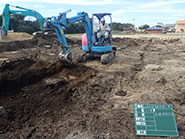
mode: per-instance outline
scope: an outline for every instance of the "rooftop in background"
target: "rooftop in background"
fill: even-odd
[[[175,23],[177,24],[177,23],[181,24],[185,24],[185,20],[179,20]]]
[[[169,27],[175,26],[175,24],[167,24],[164,26]]]
[[[147,30],[162,30],[164,28],[160,27],[154,27],[150,28],[145,29]]]

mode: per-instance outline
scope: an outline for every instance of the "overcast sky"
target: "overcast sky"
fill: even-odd
[[[2,14],[5,4],[9,4],[11,5],[18,6],[30,9],[33,9],[40,13],[45,17],[57,16],[58,14],[67,10],[71,8],[72,12],[68,14],[68,17],[75,16],[77,12],[84,11],[86,11],[89,15],[91,17],[93,13],[108,12],[112,13],[113,21],[113,22],[130,23],[134,24],[137,26],[145,24],[154,25],[158,22],[161,22],[165,24],[174,24],[178,20],[185,20],[185,0],[0,0],[0,11]]]

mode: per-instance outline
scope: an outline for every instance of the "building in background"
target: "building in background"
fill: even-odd
[[[145,31],[145,33],[150,34],[154,34],[152,33],[156,34],[159,34],[163,32],[163,27],[153,27],[151,28],[147,28]]]
[[[184,33],[185,31],[185,20],[178,20],[175,25],[176,33]]]
[[[123,28],[123,33],[131,33],[132,32],[132,28]]]
[[[159,22],[157,24],[149,28],[147,28],[145,32],[148,33],[168,33],[175,32],[175,24],[168,24],[164,25],[163,23]]]
[[[163,33],[164,26],[163,23],[159,22],[155,25],[154,26],[150,26],[152,27],[146,29],[145,32],[149,34],[154,34],[152,33],[157,34]]]
[[[165,27],[165,32],[174,33],[175,33],[175,24],[166,24]]]

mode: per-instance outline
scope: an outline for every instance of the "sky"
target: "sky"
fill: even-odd
[[[88,13],[91,18],[93,13],[100,13],[107,12],[112,13],[112,16],[113,22],[128,23],[135,24],[133,25],[138,26],[146,24],[150,25],[154,25],[160,22],[164,24],[174,24],[178,20],[185,20],[185,0],[0,0],[0,14],[2,13],[5,5],[6,4],[23,7],[29,9],[33,9],[40,13],[43,17],[47,17],[58,16],[60,12],[61,13],[69,9],[73,10],[67,15],[67,17],[71,17],[76,15],[79,12],[84,11]],[[11,10],[15,10],[15,8],[11,7],[10,8]]]

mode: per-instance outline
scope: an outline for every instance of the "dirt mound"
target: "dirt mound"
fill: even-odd
[[[35,37],[33,38],[38,40],[38,46],[40,47],[46,45],[51,45],[53,46],[55,44],[59,46],[59,44],[60,46],[59,41],[56,34],[44,35],[46,34],[40,34],[35,36],[33,36]],[[72,45],[73,47],[76,46],[81,45],[81,38],[79,39],[80,38],[76,38],[74,37],[69,36],[67,37],[66,38],[67,42],[70,48]]]
[[[1,71],[0,78],[0,84],[1,94],[6,95],[8,95],[3,93],[6,92],[10,90],[15,90],[20,87],[34,83],[39,81],[47,77],[58,78],[64,79],[67,83],[68,82],[72,80],[79,80],[76,82],[87,79],[89,77],[94,76],[96,72],[94,70],[87,67],[83,65],[77,64],[73,67],[69,67],[65,65],[58,61],[54,63],[50,64],[49,62],[43,61],[39,61],[35,62],[29,59],[19,60],[19,59],[15,61],[11,61],[7,63],[6,62],[2,63],[0,70]],[[15,93],[13,91],[11,94]],[[12,87],[9,86],[11,85]]]
[[[31,39],[33,38],[33,36],[27,33],[23,32],[16,32],[12,33],[8,33],[6,37],[4,39],[18,40]]]
[[[119,47],[125,45],[129,47],[135,47],[139,45],[137,42],[137,38],[136,40],[129,38],[122,38],[124,39],[117,38],[113,38],[113,43],[114,45]]]

